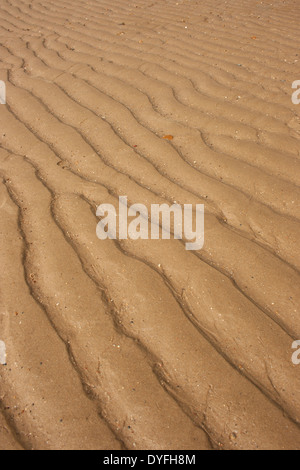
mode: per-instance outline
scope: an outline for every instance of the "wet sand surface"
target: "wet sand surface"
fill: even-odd
[[[208,0],[112,0],[2,0],[0,7],[0,79],[7,84],[7,104],[0,107],[0,340],[5,343],[7,363],[0,366],[0,449],[300,449],[300,367],[292,364],[292,343],[300,338],[299,306],[300,302],[300,107],[291,103],[292,83],[300,78],[300,6],[298,1]],[[118,204],[118,197],[126,195],[130,204],[205,204],[205,244],[202,251],[188,252],[181,240],[98,240],[96,236],[96,207],[103,203]]]

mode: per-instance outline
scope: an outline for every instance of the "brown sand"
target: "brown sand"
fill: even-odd
[[[0,105],[0,247],[0,338],[7,346],[7,365],[0,366],[0,449],[300,449],[300,367],[292,364],[292,342],[300,338],[299,306],[300,232],[300,107],[291,103],[291,83],[300,78],[300,6],[298,0],[189,0],[0,0],[0,79],[7,83],[7,106]],[[127,195],[130,203],[206,203],[205,248],[198,252],[187,252],[181,241],[99,241],[96,237],[95,208],[102,203],[116,203],[119,195]],[[166,135],[174,136],[173,140],[162,139]]]

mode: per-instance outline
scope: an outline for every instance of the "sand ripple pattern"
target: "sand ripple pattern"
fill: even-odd
[[[0,105],[0,147],[0,338],[6,345],[8,365],[0,367],[0,449],[300,449],[300,369],[291,362],[293,340],[300,339],[299,307],[300,303],[300,108],[291,103],[291,83],[299,78],[300,6],[296,0],[251,1],[145,0],[2,0],[0,7],[0,79],[7,83],[7,106]],[[206,204],[205,246],[201,252],[187,252],[181,241],[97,241],[95,208],[102,203],[116,204],[121,195],[127,195],[130,203]],[[171,142],[163,139],[166,134],[175,136]]]

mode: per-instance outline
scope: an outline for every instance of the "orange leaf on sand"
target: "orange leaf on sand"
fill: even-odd
[[[251,38],[252,40],[256,40],[258,38],[256,36],[252,36]]]
[[[165,135],[163,138],[163,139],[170,140],[170,141],[174,139],[175,138],[171,135]]]

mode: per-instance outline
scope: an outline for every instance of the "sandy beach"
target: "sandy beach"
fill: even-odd
[[[0,0],[0,79],[6,86],[6,102],[0,109],[0,450],[62,450],[71,449],[134,450],[300,450],[300,367],[295,344],[300,338],[300,106],[292,102],[292,84],[300,78],[300,5],[298,0],[14,0]],[[117,205],[120,196],[127,196],[129,204],[144,204],[148,210],[155,204],[205,206],[205,242],[202,250],[188,251],[183,240],[97,239],[97,209],[100,204]]]

